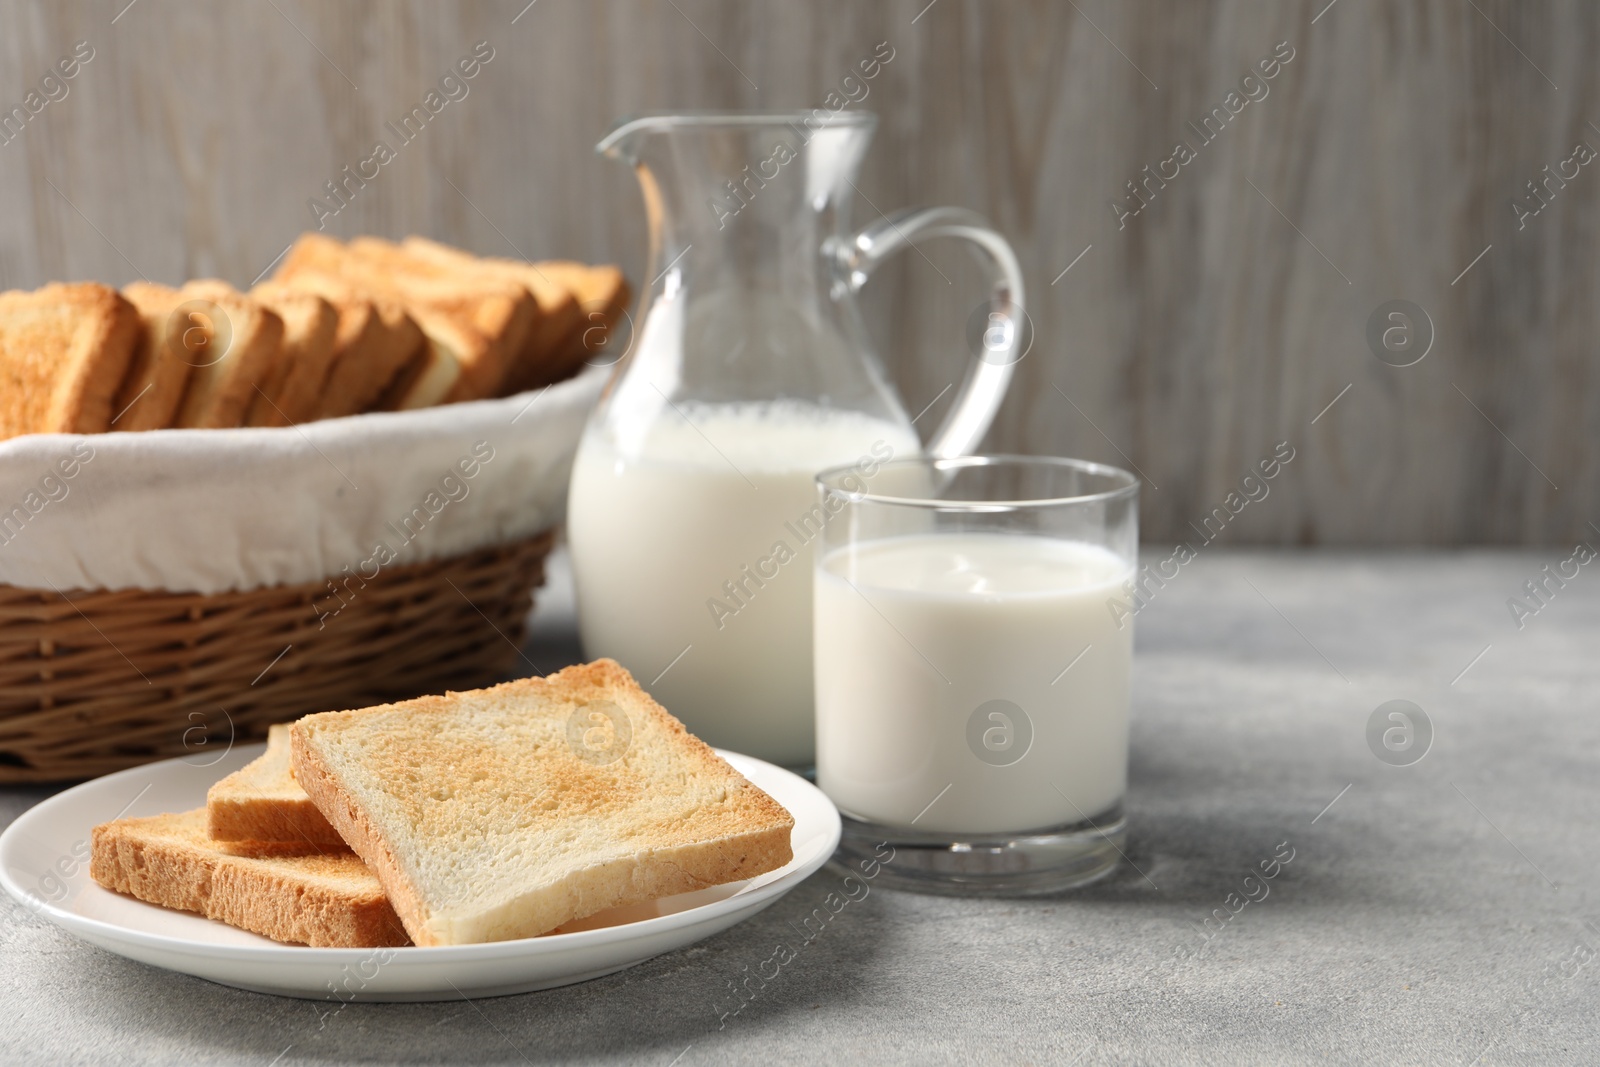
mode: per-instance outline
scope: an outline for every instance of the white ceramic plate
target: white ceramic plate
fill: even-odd
[[[223,758],[190,756],[118,772],[64,791],[25,812],[0,837],[0,883],[23,906],[93,944],[144,963],[259,992],[311,999],[394,1001],[422,1001],[519,993],[573,983],[609,974],[722,931],[776,901],[827,861],[841,837],[838,811],[818,789],[792,773],[756,759],[727,752],[719,754],[791,812],[795,820],[792,862],[757,878],[601,913],[544,937],[476,945],[385,949],[336,949],[286,945],[188,913],[161,908],[103,889],[88,876],[88,844],[92,826],[114,818],[189,810],[203,805],[210,784],[259,755],[265,746],[251,744],[229,751]]]

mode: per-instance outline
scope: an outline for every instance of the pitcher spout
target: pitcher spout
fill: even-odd
[[[623,117],[612,128],[595,146],[596,153],[606,158],[632,165],[637,163],[641,144],[647,135],[660,129],[666,116]]]
[[[853,129],[868,132],[876,126],[877,116],[870,111],[817,109],[786,112],[686,112],[648,114],[623,118],[596,144],[595,151],[604,157],[633,165],[639,162],[644,148],[653,134],[687,133],[697,131],[749,132],[763,127],[792,130],[802,141],[809,141],[816,132],[825,129]]]

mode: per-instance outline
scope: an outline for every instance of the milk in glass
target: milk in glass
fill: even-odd
[[[1098,545],[1030,534],[948,531],[850,543],[827,554],[818,570],[814,621],[819,784],[847,815],[878,824],[934,833],[1000,833],[1062,827],[1101,817],[1120,804],[1126,781],[1132,626],[1124,614],[1121,626],[1107,605],[1131,576],[1130,562]]]

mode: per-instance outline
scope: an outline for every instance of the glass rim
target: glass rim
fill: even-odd
[[[848,489],[837,483],[847,475],[860,476],[859,463],[834,466],[819,472],[813,481],[822,492],[845,498],[850,501],[939,510],[976,512],[1041,508],[1068,505],[1081,505],[1136,498],[1141,480],[1126,470],[1106,464],[1066,457],[998,453],[946,457],[913,457],[887,460],[878,466],[879,471],[889,468],[918,466],[935,470],[946,470],[976,467],[1024,467],[1070,470],[1107,478],[1124,483],[1100,492],[1058,497],[1040,497],[1017,500],[970,500],[919,497]]]

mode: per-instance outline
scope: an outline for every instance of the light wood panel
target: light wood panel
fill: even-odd
[[[973,0],[871,4],[674,0],[667,2],[344,3],[118,1],[0,8],[0,106],[10,109],[81,39],[95,56],[0,154],[0,283],[28,287],[53,278],[253,280],[313,217],[307,205],[482,40],[495,50],[483,70],[328,225],[335,235],[427,233],[488,252],[620,261],[636,280],[644,272],[642,218],[631,176],[590,151],[617,114],[652,109],[813,106],[880,40],[897,50],[865,101],[884,118],[861,185],[860,220],[909,203],[953,203],[981,210],[1014,240],[1028,277],[1037,338],[988,447],[1092,456],[1142,471],[1146,537],[1171,542],[1217,505],[1256,461],[1287,440],[1296,457],[1222,537],[1234,543],[1559,543],[1600,536],[1600,383],[1595,350],[1600,167],[1585,166],[1520,230],[1511,199],[1583,141],[1600,149],[1595,55],[1600,12],[1585,3],[1436,2],[984,3]],[[959,250],[931,245],[874,281],[869,318],[911,410],[918,410],[958,374],[976,283]],[[1380,363],[1366,347],[1366,321],[1378,304],[1400,297],[1424,307],[1437,335],[1426,359],[1403,369]],[[1208,145],[1190,129],[1283,41],[1295,55]],[[1120,227],[1111,203],[1182,139],[1197,155]]]

